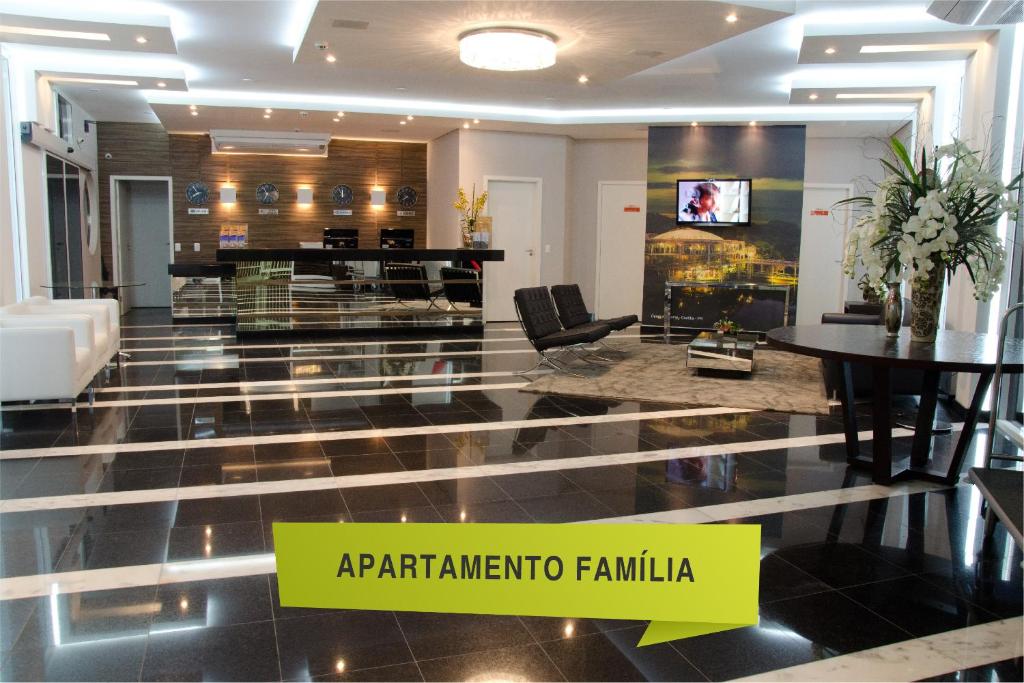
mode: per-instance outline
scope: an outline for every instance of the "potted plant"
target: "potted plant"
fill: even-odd
[[[858,196],[836,203],[853,205],[867,210],[858,219],[848,238],[844,263],[845,273],[852,274],[858,258],[866,269],[869,282],[879,291],[903,278],[911,282],[911,324],[912,342],[932,342],[935,338],[944,283],[961,266],[965,267],[974,285],[976,300],[987,301],[997,291],[1004,272],[1005,248],[997,230],[997,223],[1003,215],[1015,216],[1018,208],[1012,195],[1021,187],[1020,173],[1004,185],[994,171],[989,170],[980,155],[958,140],[949,145],[936,148],[931,157],[923,149],[917,168],[901,141],[894,138],[890,142],[893,160],[880,159],[888,174],[877,186],[873,196]]]
[[[468,198],[462,186],[458,188],[457,198],[453,206],[460,214],[460,224],[463,247],[468,248],[472,246],[472,236],[476,229],[478,218],[486,203],[488,196],[487,192],[482,193],[479,197],[476,196],[474,183],[472,191],[472,198]]]
[[[728,319],[724,317],[714,323],[713,328],[718,334],[719,336],[723,336],[727,334],[735,334],[741,330],[737,323]]]

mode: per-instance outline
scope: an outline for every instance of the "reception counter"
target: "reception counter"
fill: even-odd
[[[462,329],[482,325],[483,281],[486,262],[504,260],[501,250],[446,249],[218,249],[217,263],[233,265],[237,334],[265,334],[321,332],[434,329]]]

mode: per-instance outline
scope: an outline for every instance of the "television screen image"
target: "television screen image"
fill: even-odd
[[[677,211],[676,224],[681,225],[746,225],[750,223],[750,209],[751,179],[712,180],[708,179],[679,179],[677,183]]]

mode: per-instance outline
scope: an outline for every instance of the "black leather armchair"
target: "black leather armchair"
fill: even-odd
[[[428,303],[427,308],[437,307],[436,299],[443,294],[443,290],[431,290],[429,285],[426,267],[421,264],[403,263],[387,263],[385,267],[385,275],[393,296],[401,303],[408,301],[424,301]]]
[[[547,288],[543,286],[519,289],[514,292],[514,301],[518,318],[526,336],[540,356],[538,363],[527,372],[531,372],[542,365],[579,377],[583,376],[569,370],[564,362],[552,355],[551,351],[569,349],[584,344],[593,343],[610,334],[611,330],[607,325],[591,324],[570,330],[563,329]],[[584,356],[576,355],[583,360],[589,360]]]
[[[898,395],[918,395],[921,391],[923,380],[923,372],[919,370],[893,369],[891,373],[892,393]],[[820,321],[825,324],[882,325],[881,316],[865,313],[824,313]],[[873,383],[870,367],[864,364],[854,363],[851,368],[854,398],[866,398],[871,396]],[[834,361],[822,360],[827,396],[837,398],[840,385],[840,364]],[[905,309],[903,325],[909,325],[909,304]]]

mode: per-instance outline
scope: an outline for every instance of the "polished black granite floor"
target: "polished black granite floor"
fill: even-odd
[[[112,567],[130,580],[145,565],[197,560],[202,568],[194,580],[0,600],[0,679],[15,680],[719,680],[755,675],[1022,615],[1022,556],[1002,530],[983,548],[977,493],[967,485],[840,504],[839,491],[871,484],[865,474],[847,469],[838,415],[818,417],[767,412],[661,417],[646,414],[680,407],[519,393],[515,371],[533,364],[528,348],[512,325],[490,325],[482,336],[426,341],[400,337],[235,341],[226,326],[124,327],[121,333],[133,357],[106,382],[97,400],[123,402],[80,411],[76,420],[65,409],[2,410],[2,450],[122,444],[115,451],[0,460],[0,499],[15,502],[53,496],[49,509],[0,512],[0,581]],[[756,626],[637,649],[645,623],[586,619],[316,610],[279,607],[275,575],[219,568],[273,551],[273,521],[570,522],[726,506],[730,515],[719,523],[757,523],[762,529],[760,620]],[[190,501],[158,498],[165,489],[288,481],[294,490],[231,496],[216,491]],[[523,466],[526,472],[400,483],[389,474],[508,463]],[[626,463],[611,458],[574,467],[577,458],[713,445],[727,447],[719,455]],[[1021,680],[1021,660],[1005,657],[931,680]],[[308,434],[408,427],[422,433],[298,441]],[[374,483],[309,490],[303,479],[375,475]],[[758,501],[810,494],[795,510],[766,514]],[[166,311],[134,311],[125,326],[168,325]],[[932,459],[940,466],[950,457],[950,437],[937,437]],[[131,499],[66,502],[61,496],[114,493]],[[794,446],[786,439],[820,436],[821,444]],[[203,441],[235,437],[247,441],[208,447]],[[539,471],[531,466],[557,460],[557,470]],[[910,440],[900,438],[896,449],[905,456]],[[980,437],[969,459],[980,457]]]

